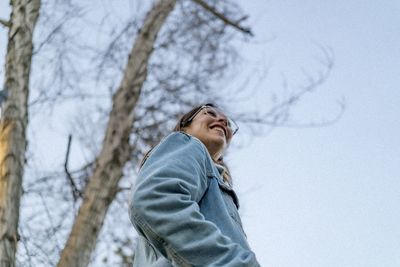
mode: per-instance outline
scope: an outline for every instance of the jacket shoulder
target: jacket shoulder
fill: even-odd
[[[207,159],[208,155],[206,148],[202,142],[195,137],[190,135],[183,132],[173,132],[162,139],[159,144],[155,146],[149,154],[148,154],[142,167],[150,163],[161,159],[163,160],[172,159],[185,161],[189,159],[203,162]]]

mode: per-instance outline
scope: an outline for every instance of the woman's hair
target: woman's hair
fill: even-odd
[[[206,104],[200,105],[193,108],[188,112],[181,117],[175,126],[173,130],[174,131],[184,131],[184,128],[189,125],[190,125],[191,121],[188,121],[191,117],[199,111],[203,106],[207,106],[217,108],[216,104],[208,103]]]
[[[195,107],[188,112],[183,115],[178,121],[173,130],[174,131],[180,131],[185,132],[185,127],[187,127],[192,122],[188,120],[204,106],[208,106],[216,108],[218,107],[214,104],[212,103],[208,103],[206,104],[200,105]],[[228,166],[225,163],[222,156],[218,159],[213,161],[217,164],[222,166],[225,170],[223,174],[223,178],[225,182],[226,182],[230,185],[232,185],[232,179],[229,170]],[[140,167],[141,168],[148,157],[153,148],[152,147],[145,155],[141,162]]]

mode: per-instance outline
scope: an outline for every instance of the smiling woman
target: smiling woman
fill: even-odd
[[[206,147],[214,162],[224,167],[225,170],[223,176],[224,180],[230,184],[231,184],[231,179],[228,168],[223,161],[223,154],[227,148],[233,136],[240,129],[234,121],[223,114],[214,104],[209,103],[204,105],[194,108],[183,116],[175,126],[174,131],[183,131],[199,139]],[[219,135],[216,136],[216,130]]]
[[[243,266],[250,267],[259,265],[247,242],[238,211],[239,203],[236,195],[231,186],[231,179],[228,169],[223,161],[223,155],[238,129],[237,125],[213,104],[206,104],[197,107],[185,114],[178,122],[172,133],[166,137],[154,148],[148,153],[142,163],[136,183],[133,188],[129,212],[131,220],[139,235],[135,255],[134,266]]]
[[[214,161],[217,161],[221,158],[224,151],[231,140],[233,135],[237,132],[238,128],[235,122],[228,118],[213,105],[211,104],[206,104],[197,109],[197,110],[188,120],[182,121],[179,124],[180,129],[176,130],[183,130],[187,133],[197,137],[207,148]]]

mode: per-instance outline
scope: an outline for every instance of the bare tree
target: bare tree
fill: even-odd
[[[66,245],[63,250],[58,266],[62,267],[71,266],[87,266],[90,260],[90,256],[95,246],[98,234],[103,223],[106,213],[118,190],[118,183],[122,176],[123,165],[130,159],[131,151],[129,140],[134,120],[134,108],[139,98],[142,86],[147,76],[147,67],[149,58],[153,50],[153,46],[158,33],[167,17],[174,7],[176,0],[161,0],[156,2],[147,16],[134,44],[119,88],[113,98],[113,107],[111,111],[101,152],[97,158],[93,174],[89,179],[84,192],[84,198]]]
[[[25,157],[25,153],[27,144],[26,135],[26,130],[28,122],[28,105],[29,85],[33,45],[32,40],[36,22],[39,14],[40,4],[40,0],[26,1],[28,0],[16,0],[11,2],[12,12],[9,21],[1,21],[4,27],[8,27],[8,43],[6,60],[5,83],[4,88],[2,91],[3,99],[0,122],[0,267],[6,267],[15,266],[15,257],[17,245],[19,238],[17,230],[19,218],[20,199],[22,188],[22,178],[24,173]]]
[[[123,168],[127,161],[131,159],[132,153],[137,153],[138,148],[130,143],[130,138],[133,130],[141,131],[140,138],[144,139],[143,131],[147,128],[142,125],[135,128],[135,122],[152,121],[159,128],[161,121],[165,121],[165,114],[171,113],[164,110],[158,104],[166,101],[153,97],[157,94],[165,98],[168,94],[159,89],[151,89],[152,97],[146,97],[142,90],[144,82],[147,77],[148,68],[154,66],[150,64],[150,56],[157,44],[156,38],[168,15],[173,11],[176,0],[169,1],[157,1],[146,16],[142,27],[137,35],[124,72],[121,83],[113,98],[112,107],[101,151],[95,161],[95,165],[92,176],[88,178],[88,182],[85,187],[83,201],[73,226],[71,234],[63,251],[58,266],[85,266],[89,263],[91,253],[95,246],[97,237],[102,225],[109,206],[114,199],[119,190],[118,184],[123,175]],[[222,25],[229,25],[249,33],[249,30],[245,30],[219,13],[212,7],[207,5],[207,12],[212,11],[213,16],[218,15],[218,19],[224,18]],[[140,109],[136,106],[140,97],[145,97],[143,110],[152,116],[154,120],[144,120],[137,115]],[[173,41],[177,41],[177,38],[164,40],[161,45],[168,46]],[[179,97],[182,93],[182,89],[178,90],[172,87],[174,97]],[[155,135],[153,130],[151,136],[152,142],[159,139],[159,135]],[[196,27],[190,24],[190,31],[195,32]],[[154,99],[158,100],[156,105],[148,103]],[[156,113],[160,114],[161,120],[154,118]],[[147,125],[148,128],[154,129],[154,126]],[[157,63],[163,65],[166,61]],[[201,74],[196,69],[196,75]],[[203,3],[201,0],[195,3]],[[177,33],[176,29],[171,33]],[[171,77],[175,81],[177,77]],[[153,75],[158,72],[152,71]]]
[[[79,111],[73,122],[72,136],[67,136],[66,155],[64,161],[50,171],[41,171],[35,166],[27,166],[33,172],[24,184],[25,208],[22,213],[24,219],[20,227],[21,239],[20,245],[23,265],[34,266],[86,266],[97,257],[95,249],[103,245],[121,258],[121,265],[132,261],[132,230],[125,212],[129,185],[134,176],[134,167],[145,151],[155,144],[171,129],[176,118],[185,110],[204,101],[210,101],[225,105],[234,103],[242,93],[242,89],[223,88],[220,83],[237,63],[238,54],[232,42],[241,32],[245,37],[252,36],[251,29],[242,25],[246,18],[239,6],[230,0],[213,1],[195,0],[191,1],[163,0],[154,1],[147,14],[142,18],[138,15],[125,21],[117,17],[118,23],[110,23],[116,16],[111,12],[100,19],[100,27],[90,32],[100,32],[99,37],[83,36],[79,40],[81,27],[93,24],[84,14],[91,8],[83,6],[89,2],[43,1],[41,13],[41,33],[38,38],[35,52],[38,68],[42,69],[41,74],[35,76],[35,90],[30,102],[31,114],[59,108],[64,103],[71,100],[78,102],[85,112]],[[290,107],[294,106],[304,94],[311,92],[327,77],[331,68],[331,58],[328,50],[321,75],[310,78],[306,85],[298,91],[286,95],[259,114],[237,111],[234,116],[242,122],[274,126],[283,125],[288,122]],[[84,163],[71,167],[70,158],[76,142],[90,152]],[[53,12],[52,6],[67,5],[62,11]],[[89,41],[105,37],[104,41],[99,43]],[[74,22],[79,26],[68,27]],[[40,110],[41,106],[51,107]],[[117,232],[118,228],[127,230]]]

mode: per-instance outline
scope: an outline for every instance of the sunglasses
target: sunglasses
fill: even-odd
[[[188,119],[184,122],[181,123],[181,127],[183,127],[191,123],[196,116],[202,111],[205,111],[205,115],[206,114],[214,118],[222,117],[225,118],[226,124],[226,125],[233,135],[236,134],[239,129],[238,125],[235,122],[235,121],[228,117],[224,114],[215,108],[211,106],[205,105],[203,105]]]

